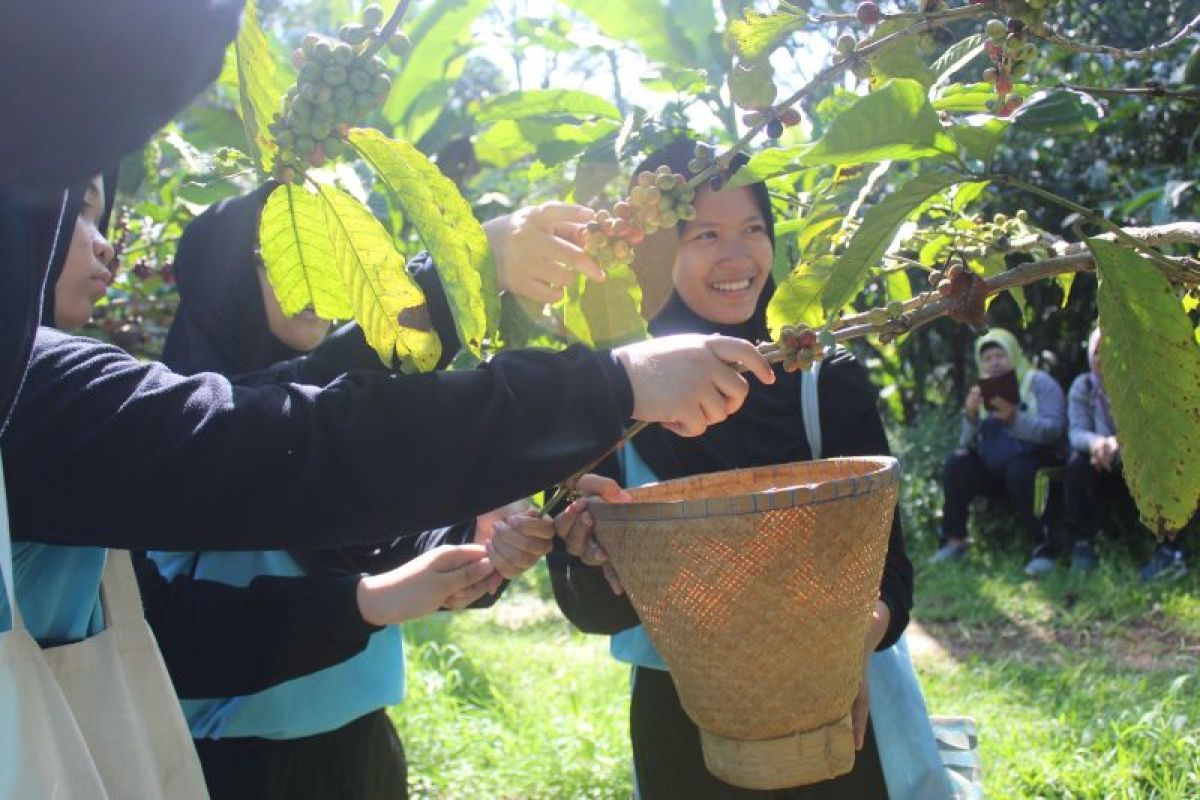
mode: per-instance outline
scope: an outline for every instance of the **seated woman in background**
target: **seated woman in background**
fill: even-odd
[[[1067,512],[1075,539],[1072,551],[1071,566],[1074,571],[1086,572],[1096,568],[1098,561],[1094,542],[1101,528],[1102,517],[1112,514],[1116,502],[1130,500],[1129,490],[1124,480],[1121,448],[1111,410],[1101,365],[1101,332],[1098,327],[1090,335],[1087,346],[1090,370],[1077,376],[1072,383],[1068,395],[1069,442],[1071,451],[1066,470],[1064,484]],[[1159,544],[1151,558],[1139,571],[1143,580],[1180,578],[1187,570],[1180,539]]]
[[[942,544],[932,560],[936,563],[962,558],[967,550],[967,516],[971,501],[980,494],[1007,497],[1022,520],[1028,538],[1034,543],[1033,557],[1025,567],[1026,574],[1041,575],[1053,568],[1055,554],[1044,520],[1034,514],[1034,484],[1038,469],[1061,462],[1060,452],[1066,425],[1064,397],[1060,386],[1051,375],[1033,368],[1010,331],[994,328],[974,342],[976,362],[980,378],[997,378],[1014,371],[1020,399],[1016,405],[1002,397],[993,397],[986,409],[979,384],[972,386],[965,401],[959,448],[946,460],[943,481],[944,493],[943,518],[939,537]]]

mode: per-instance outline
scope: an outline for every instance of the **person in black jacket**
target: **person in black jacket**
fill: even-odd
[[[774,380],[764,359],[748,343],[721,338],[687,337],[596,353],[577,347],[561,353],[504,353],[479,370],[411,376],[354,370],[323,386],[239,378],[238,385],[212,372],[186,378],[97,342],[38,326],[47,278],[62,263],[88,179],[145,140],[216,76],[241,12],[240,0],[118,0],[98,6],[62,0],[17,0],[7,5],[0,33],[0,64],[5,75],[21,75],[0,85],[0,104],[15,114],[0,131],[0,442],[13,539],[86,548],[308,549],[374,542],[476,516],[570,474],[612,445],[629,417],[659,422],[692,436],[737,410],[750,387],[734,364]],[[93,602],[96,589],[63,562],[48,563],[34,581],[50,601]]]
[[[509,580],[536,561],[520,555],[546,547],[555,523],[543,520],[540,539],[501,522],[512,514],[504,508],[469,522],[360,547],[311,551],[217,552],[153,552],[139,566],[139,577],[147,582],[146,609],[194,735],[210,793],[215,798],[339,798],[369,800],[406,797],[407,766],[400,739],[384,708],[402,699],[403,667],[399,629],[381,624],[396,615],[374,620],[360,597],[348,595],[308,619],[298,638],[307,663],[318,632],[334,657],[323,670],[299,673],[289,669],[294,643],[273,635],[267,643],[246,644],[238,632],[261,629],[254,605],[260,579],[306,577],[336,584],[349,575],[368,585],[432,549],[475,551],[462,544],[486,544]],[[185,229],[174,261],[181,301],[164,349],[163,362],[182,375],[205,370],[232,375],[267,368],[310,383],[327,383],[349,367],[384,369],[375,352],[352,324],[321,350],[305,357],[322,341],[330,324],[309,312],[288,318],[281,310],[257,254],[258,226],[262,207],[273,183],[253,192],[216,204]],[[505,286],[524,277],[539,250],[556,245],[532,237],[513,243],[510,224],[490,225]],[[212,679],[213,662],[221,658],[251,674],[263,668],[251,661],[270,663],[279,678],[251,694],[240,690],[247,678],[238,675],[223,686]],[[194,624],[217,586],[238,588],[245,598],[228,606],[224,619],[209,606],[201,624]],[[456,341],[449,310],[438,306],[433,323],[445,346],[442,365],[453,359]],[[579,212],[563,205],[520,213],[538,220],[560,220]],[[430,258],[414,261],[426,284],[437,277]],[[293,584],[301,599],[314,588],[312,580]],[[171,576],[169,589],[158,592],[159,570]],[[280,622],[293,632],[303,626],[285,622],[296,613],[285,611]],[[494,590],[473,605],[490,605],[497,595]],[[571,523],[569,512],[558,523]]]
[[[673,293],[649,326],[655,335],[689,332],[719,333],[753,339],[768,339],[764,310],[774,289],[770,276],[774,242],[771,206],[764,183],[717,191],[702,187],[696,197],[696,220],[679,224],[672,265]],[[637,793],[642,800],[741,798],[887,798],[881,766],[866,712],[865,682],[854,709],[855,734],[859,751],[852,773],[823,783],[771,793],[739,789],[719,781],[704,766],[697,726],[685,715],[669,673],[656,656],[643,659],[614,639],[614,654],[634,663],[630,723]],[[647,429],[627,446],[623,468],[612,458],[600,472],[614,476],[629,472],[636,457],[660,480],[733,469],[807,460],[812,458],[801,412],[799,376],[779,370],[773,385],[755,386],[740,414],[691,440],[672,440],[660,430]],[[888,454],[889,448],[876,404],[877,393],[859,364],[848,352],[840,351],[821,365],[818,386],[823,447],[825,457]],[[556,599],[566,616],[585,632],[630,635],[640,622],[630,602],[616,591],[597,563],[605,556],[578,534],[591,522],[586,513],[570,536],[572,554],[560,546],[549,560]],[[897,514],[893,523],[882,585],[864,646],[869,651],[890,647],[905,629],[912,603],[913,571],[907,556]],[[686,175],[695,144],[682,139],[652,155],[638,170],[653,170],[663,163]],[[590,564],[575,556],[586,554]]]
[[[237,387],[211,374],[183,380],[158,365],[138,363],[111,347],[37,327],[46,275],[63,254],[86,179],[140,144],[217,74],[241,13],[239,0],[115,0],[101,9],[64,0],[19,0],[6,6],[0,49],[5,74],[24,76],[0,86],[0,102],[16,114],[0,134],[0,341],[0,415],[14,529],[18,537],[81,544],[260,547],[281,544],[308,546],[370,541],[471,516],[560,479],[611,445],[627,417],[649,418],[693,435],[737,408],[749,384],[724,362],[742,362],[770,381],[765,362],[746,343],[693,339],[594,354],[577,347],[560,354],[503,354],[481,371],[421,376],[352,375],[320,391],[275,385]],[[51,472],[57,481],[87,487],[76,504],[57,504],[45,479]],[[180,478],[200,471],[214,479],[183,492]],[[101,529],[90,516],[101,503],[112,516]],[[480,442],[490,440],[500,458],[480,459]],[[394,491],[405,479],[419,507]],[[278,502],[246,514],[262,496]],[[24,409],[12,409],[20,388]],[[452,463],[459,480],[447,486]],[[173,541],[153,541],[165,529]]]

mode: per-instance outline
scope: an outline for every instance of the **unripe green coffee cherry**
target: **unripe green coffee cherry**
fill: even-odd
[[[315,141],[311,136],[305,135],[301,135],[296,138],[295,147],[296,151],[301,154],[306,155],[315,147]]]
[[[383,10],[380,5],[372,3],[364,8],[362,14],[363,24],[369,28],[375,28],[379,26],[383,19]]]
[[[989,38],[995,41],[1003,41],[1008,34],[1008,27],[1002,20],[996,19],[990,19],[986,25],[986,33]]]
[[[402,58],[408,55],[411,51],[412,46],[409,38],[403,32],[396,32],[388,42],[388,48],[394,54]]]
[[[391,87],[391,79],[386,75],[377,75],[372,79],[369,91],[373,94],[377,95],[389,93]]]
[[[355,69],[348,74],[347,83],[356,91],[369,91],[371,84],[371,78],[367,73],[359,69]]]
[[[350,45],[343,43],[339,43],[333,49],[333,59],[336,64],[343,66],[349,66],[354,59],[354,52]]]
[[[854,52],[857,46],[857,39],[851,34],[843,34],[837,41],[836,45],[837,51],[843,55],[848,55]]]
[[[901,301],[893,300],[887,304],[887,314],[891,317],[899,317],[904,311],[904,305]]]
[[[342,41],[350,45],[355,46],[363,43],[368,37],[370,33],[369,29],[361,25],[350,23],[341,26],[338,32],[338,36]]]
[[[324,82],[332,86],[336,86],[345,83],[347,79],[347,74],[345,68],[338,65],[326,67],[322,75]]]
[[[306,61],[304,65],[299,70],[297,79],[301,82],[312,82],[319,79],[323,71],[322,65],[314,61]]]

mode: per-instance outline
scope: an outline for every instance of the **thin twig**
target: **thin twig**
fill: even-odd
[[[1200,89],[1172,89],[1159,85],[1155,85],[1139,87],[1097,87],[1067,84],[1065,88],[1099,97],[1114,97],[1125,96],[1179,99],[1191,102],[1200,102]]]
[[[1197,15],[1177,33],[1165,42],[1147,47],[1140,50],[1128,50],[1113,46],[1078,43],[1053,31],[1043,24],[1032,26],[1026,30],[1032,35],[1070,52],[1109,55],[1117,59],[1132,60],[1149,60],[1157,58],[1184,41],[1192,34],[1200,30],[1200,15]]]

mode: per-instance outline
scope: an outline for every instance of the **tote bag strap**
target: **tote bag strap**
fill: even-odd
[[[142,604],[129,550],[108,550],[101,581],[101,599],[103,604],[105,624],[110,627],[119,624],[139,624],[145,619]]]
[[[812,460],[822,459],[822,434],[819,413],[818,379],[821,362],[817,361],[813,364],[811,368],[801,373],[800,382],[801,408],[803,424],[810,449]]]
[[[2,460],[0,460],[0,578],[3,582],[12,621],[12,631],[24,630],[24,624],[15,597],[15,587],[11,538],[7,505],[7,501]]]

